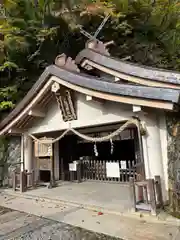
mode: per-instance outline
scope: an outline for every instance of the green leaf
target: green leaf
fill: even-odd
[[[2,66],[0,66],[0,71],[5,71],[6,69],[10,70],[14,69],[18,69],[18,65],[17,65],[14,63],[9,61],[5,61],[7,62],[4,62]]]
[[[0,110],[4,110],[11,109],[15,106],[14,105],[12,101],[1,101],[0,104]]]

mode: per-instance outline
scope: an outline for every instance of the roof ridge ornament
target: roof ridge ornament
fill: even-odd
[[[103,42],[96,39],[90,39],[92,40],[88,40],[86,43],[86,48],[91,49],[105,55],[110,56],[109,50],[107,48],[109,45],[114,44],[114,41],[110,41],[106,43],[103,43]]]
[[[87,32],[83,29],[81,28],[83,27],[79,26],[80,30],[80,31],[82,34],[90,39],[97,39],[97,37],[100,32],[110,17],[110,14],[108,14],[108,16],[107,14],[103,20],[94,34],[95,35],[91,35],[91,34]]]
[[[58,55],[55,60],[55,65],[61,68],[63,68],[70,71],[76,72],[80,72],[80,70],[73,59],[71,57],[67,57],[67,55],[63,53],[63,54]]]
[[[114,41],[111,41],[107,43],[103,43],[103,42],[97,39],[98,34],[99,34],[107,22],[110,17],[110,14],[106,15],[101,23],[94,34],[95,35],[92,35],[83,29],[81,28],[83,27],[79,26],[80,30],[81,33],[88,38],[90,39],[86,42],[86,48],[92,49],[100,53],[110,56],[110,54],[107,48],[107,46],[112,45],[110,44],[114,44]]]

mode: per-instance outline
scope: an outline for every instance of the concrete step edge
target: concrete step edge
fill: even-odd
[[[10,192],[5,192],[6,195],[24,198],[25,199],[31,199],[40,201],[45,202],[43,201],[56,204],[63,204],[67,206],[79,207],[80,208],[88,210],[97,212],[101,212],[105,214],[111,214],[119,216],[129,217],[130,218],[134,218],[139,220],[143,220],[148,222],[157,223],[168,224],[173,225],[180,226],[180,219],[173,218],[169,219],[162,219],[158,216],[149,215],[151,214],[149,213],[139,212],[135,212],[130,210],[127,212],[119,212],[112,210],[103,208],[103,207],[92,205],[85,204],[81,204],[76,202],[67,201],[59,199],[51,199],[53,198],[35,196],[28,193],[29,194],[25,194],[18,192],[14,192],[8,193]]]

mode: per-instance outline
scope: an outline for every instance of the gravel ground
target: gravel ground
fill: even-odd
[[[118,240],[115,238],[101,234],[96,233],[62,223],[47,219],[38,217],[24,213],[22,213],[8,209],[0,207],[0,225],[1,223],[0,232],[0,240]]]

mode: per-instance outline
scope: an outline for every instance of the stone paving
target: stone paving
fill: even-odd
[[[6,211],[2,214],[0,214],[0,225],[1,223],[0,232],[0,240],[71,240],[113,240],[118,239],[112,237],[106,236],[102,234],[94,233],[90,231],[84,230],[80,228],[71,226],[64,223],[60,223],[55,221],[43,218],[16,211]]]
[[[79,206],[80,205],[92,207],[96,206],[98,208],[105,209],[114,212],[120,213],[131,209],[130,193],[129,189],[129,185],[121,184],[117,183],[89,182],[76,183],[66,182],[61,182],[58,187],[51,189],[46,188],[48,187],[42,187],[25,192],[23,195],[29,197],[46,198],[55,201],[55,200],[70,204]],[[11,194],[12,190],[6,191]]]
[[[0,238],[0,240],[9,239],[54,239],[52,240],[61,239],[66,240],[66,235],[68,239],[75,240],[107,239],[111,240],[114,237],[125,240],[138,240],[142,239],[151,240],[180,240],[179,226],[167,223],[155,222],[149,222],[143,218],[137,219],[129,218],[127,217],[93,211],[70,205],[65,205],[61,203],[57,204],[41,199],[41,201],[35,198],[33,199],[28,199],[20,197],[8,195],[4,193],[0,193],[0,200],[1,206],[8,207],[28,214],[18,216],[20,217],[15,221],[13,220],[2,228],[0,234],[3,235],[7,231],[9,231],[11,225],[15,227],[16,226],[23,231],[19,236],[13,235],[16,230],[9,236],[15,238]],[[29,226],[30,223],[31,228],[28,227],[24,228],[22,224],[23,220]],[[88,235],[90,230],[91,231],[99,233],[100,235]],[[42,221],[42,216],[46,219]],[[84,233],[80,235],[79,231]],[[103,235],[102,234],[108,235],[108,237]],[[34,216],[35,214],[38,218]],[[21,236],[21,238],[17,237]]]

